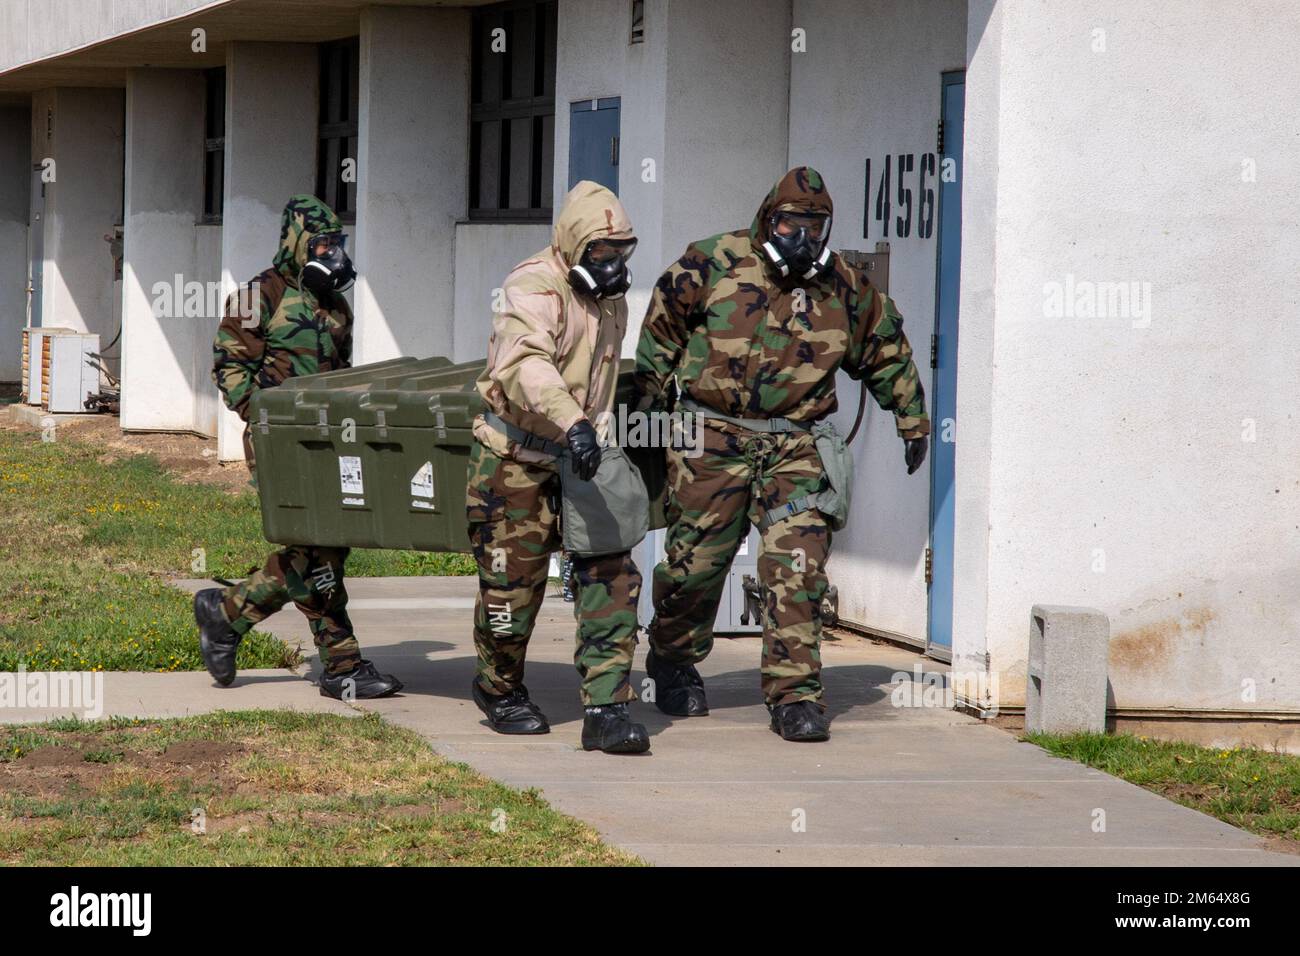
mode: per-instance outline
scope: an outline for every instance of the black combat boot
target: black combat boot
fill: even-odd
[[[352,670],[337,674],[322,673],[319,682],[320,695],[340,700],[353,700],[378,698],[394,694],[403,688],[403,683],[394,676],[379,673],[373,664],[366,660],[359,660]]]
[[[598,749],[606,753],[645,753],[651,745],[648,734],[644,725],[632,721],[627,702],[586,707],[582,735],[583,750],[589,751]]]
[[[475,679],[472,686],[473,699],[481,711],[485,714],[492,729],[499,733],[513,735],[549,734],[549,723],[538,707],[530,699],[526,687],[521,684],[509,693],[498,696],[485,693]]]
[[[654,682],[655,705],[665,714],[684,717],[707,716],[709,711],[702,678],[694,665],[676,665],[660,659],[651,645],[647,655],[646,666],[648,675]]]
[[[771,720],[770,726],[772,731],[778,733],[787,741],[803,742],[824,741],[829,738],[829,721],[822,706],[812,700],[803,700],[792,703],[773,706],[769,705]]]
[[[235,633],[226,619],[222,610],[223,592],[222,588],[207,588],[195,593],[193,604],[195,619],[198,627],[201,654],[208,672],[220,686],[225,687],[232,683],[236,675],[236,652],[242,637]]]

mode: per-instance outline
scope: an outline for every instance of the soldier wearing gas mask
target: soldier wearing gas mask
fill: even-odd
[[[653,572],[655,617],[650,627],[647,671],[655,683],[655,705],[672,716],[703,716],[709,712],[703,682],[696,665],[711,652],[714,622],[728,569],[751,524],[760,528],[758,571],[764,595],[762,685],[773,731],[792,741],[820,741],[830,736],[820,677],[821,602],[827,587],[826,568],[833,531],[847,515],[847,490],[837,498],[830,477],[852,467],[845,448],[823,420],[837,409],[836,372],[865,381],[879,406],[894,414],[908,473],[916,472],[925,457],[930,426],[918,373],[895,305],[829,249],[832,202],[819,173],[809,167],[791,169],[769,192],[749,228],[694,242],[656,283],[638,344],[637,377],[643,408],[677,401],[680,410],[704,416],[704,452],[694,457],[669,449],[666,556]]]
[[[524,686],[525,652],[547,587],[549,555],[562,547],[558,524],[562,479],[592,482],[602,462],[601,439],[594,427],[613,407],[628,309],[623,296],[630,284],[629,260],[636,242],[629,219],[617,197],[602,185],[582,180],[569,192],[555,224],[551,244],[517,265],[505,279],[488,344],[488,364],[477,385],[489,412],[475,420],[467,496],[468,533],[479,568],[480,588],[473,621],[478,664],[471,694],[492,728],[503,735],[549,733],[549,723]],[[636,697],[630,682],[641,578],[629,551],[591,557],[575,556],[577,640],[575,655],[585,713],[582,735],[583,749],[639,754],[650,747],[646,728],[632,720],[627,704]],[[560,471],[572,467],[572,479]]]
[[[283,211],[279,247],[271,266],[230,296],[215,340],[213,377],[227,405],[245,421],[244,448],[254,483],[256,474],[247,424],[249,403],[256,390],[275,387],[291,377],[350,367],[352,314],[343,294],[357,276],[346,252],[346,238],[337,215],[325,204],[311,195],[294,195]],[[202,655],[210,674],[223,687],[235,678],[237,649],[245,633],[291,600],[307,618],[324,668],[319,685],[321,695],[340,699],[381,697],[401,690],[401,682],[362,659],[346,608],[347,598],[343,578],[348,549],[303,545],[289,546],[270,555],[263,567],[233,587],[204,589],[195,595],[194,608]]]

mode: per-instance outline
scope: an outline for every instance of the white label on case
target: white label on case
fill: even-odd
[[[410,494],[414,497],[433,499],[434,495],[433,470],[431,461],[426,461],[415,474],[412,478],[410,484]]]
[[[360,458],[355,456],[339,456],[339,470],[342,493],[346,495],[358,495],[364,493],[361,463]]]

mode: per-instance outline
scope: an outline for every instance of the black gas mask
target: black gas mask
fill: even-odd
[[[636,246],[636,239],[597,239],[588,242],[578,263],[569,270],[569,283],[579,292],[599,298],[614,299],[622,297],[630,287],[631,273],[627,263]]]
[[[341,233],[330,233],[311,237],[309,242],[308,259],[301,272],[301,284],[318,298],[324,298],[327,294],[344,292],[352,285],[357,275],[345,248],[347,237]]]
[[[830,230],[830,216],[826,214],[789,211],[777,211],[769,221],[769,239],[761,247],[783,278],[792,275],[805,279],[813,279],[829,266],[831,253],[827,242]]]

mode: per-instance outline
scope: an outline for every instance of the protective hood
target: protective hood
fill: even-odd
[[[635,239],[630,220],[619,200],[608,188],[591,181],[584,180],[577,183],[566,196],[553,231],[551,248],[563,261],[567,270],[578,263],[587,244],[594,239]]]
[[[760,207],[750,227],[750,239],[755,248],[759,247],[770,239],[770,220],[773,213],[779,211],[821,213],[831,216],[833,212],[832,200],[819,173],[811,167],[801,166],[789,170],[772,188]],[[828,242],[830,233],[826,237]]]
[[[317,235],[343,232],[342,223],[334,212],[325,203],[313,196],[305,194],[298,194],[291,197],[283,212],[279,248],[273,260],[273,266],[292,286],[297,287],[299,275],[308,258],[310,240]]]

